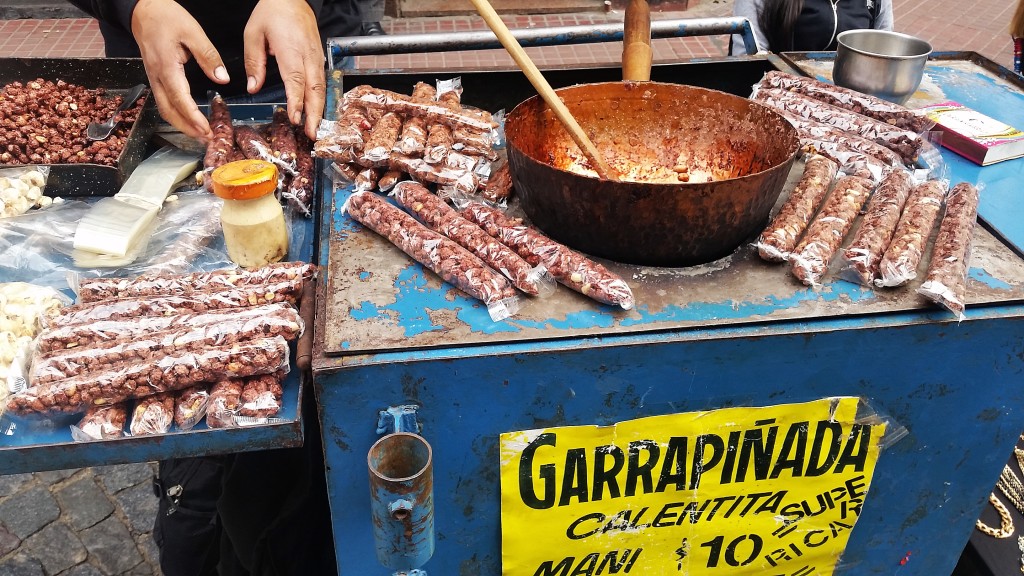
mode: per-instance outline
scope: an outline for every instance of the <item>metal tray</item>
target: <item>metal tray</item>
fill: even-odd
[[[52,197],[110,196],[116,193],[130,174],[146,155],[148,142],[155,129],[159,117],[152,94],[146,96],[143,107],[128,136],[127,142],[115,166],[107,166],[96,164],[47,164],[49,172],[45,194]],[[16,81],[26,82],[39,78],[52,81],[62,80],[92,89],[105,88],[110,92],[125,94],[130,87],[140,83],[149,84],[141,59],[102,59],[0,58],[0,86]],[[1,169],[20,165],[0,165]]]

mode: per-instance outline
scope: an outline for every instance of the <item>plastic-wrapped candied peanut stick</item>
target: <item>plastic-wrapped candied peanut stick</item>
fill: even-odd
[[[810,286],[819,286],[834,256],[871,193],[872,187],[870,181],[854,176],[845,176],[837,181],[832,193],[818,214],[808,227],[807,232],[795,249],[791,258],[793,275],[804,284]]]
[[[493,319],[504,319],[508,314],[492,307],[500,306],[506,311],[516,307],[516,291],[505,278],[490,268],[476,256],[450,239],[425,227],[409,215],[372,193],[362,192],[352,194],[345,208],[353,218],[390,241],[405,253],[437,274],[444,280],[487,304]]]
[[[306,217],[312,217],[312,205],[314,198],[314,178],[315,164],[311,152],[313,145],[301,127],[295,127],[294,136],[296,143],[296,173],[291,179],[286,190],[282,193],[282,197],[286,200],[291,207]]]
[[[235,344],[208,348],[200,352],[188,352],[173,356],[164,356],[149,363],[112,363],[107,370],[35,386],[7,398],[7,409],[13,414],[25,414],[75,413],[91,406],[110,405],[163,392],[178,390],[213,380],[287,371],[289,367],[289,350],[287,341],[279,336]]]
[[[513,183],[510,172],[510,167],[506,161],[499,167],[491,172],[486,184],[481,190],[481,194],[486,200],[497,203],[502,203],[507,202],[512,193]]]
[[[73,305],[53,312],[41,319],[45,328],[51,329],[78,324],[109,320],[119,320],[147,316],[167,316],[179,314],[199,313],[214,310],[240,308],[283,302],[294,304],[297,300],[303,282],[294,280],[264,285],[245,285],[215,292],[196,292],[183,296],[138,297]]]
[[[315,265],[299,262],[280,262],[256,269],[231,269],[175,275],[158,275],[148,274],[130,278],[86,278],[78,280],[77,291],[79,304],[104,300],[148,296],[188,295],[197,292],[206,292],[229,289],[249,285],[262,285],[283,282],[299,282],[297,288],[301,293],[301,283],[312,279],[316,270]]]
[[[758,88],[752,96],[755,100],[776,108],[838,128],[877,142],[889,148],[901,156],[904,162],[909,164],[915,161],[924,142],[918,134],[904,130],[883,122],[854,113],[796,93],[770,88]]]
[[[876,287],[893,287],[903,285],[917,277],[917,269],[923,257],[925,246],[938,218],[947,189],[946,185],[943,181],[932,180],[918,185],[911,191],[893,237],[879,264],[879,276],[875,280]]]
[[[124,426],[127,420],[128,407],[124,402],[108,406],[93,406],[86,411],[82,419],[72,430],[72,436],[76,441],[83,442],[121,438],[124,434]]]
[[[175,399],[175,393],[167,392],[146,397],[137,401],[132,413],[132,417],[129,429],[132,436],[164,434],[169,431],[173,422]]]
[[[389,192],[400,182],[406,179],[405,173],[399,170],[390,169],[383,174],[377,182],[378,188],[381,192]]]
[[[286,109],[282,107],[275,107],[269,129],[269,143],[272,154],[283,162],[291,164],[296,162],[297,156],[297,143],[293,129],[288,118]]]
[[[174,422],[178,429],[184,431],[190,430],[205,417],[210,394],[208,385],[202,384],[178,391],[175,395]]]
[[[359,171],[354,181],[354,191],[372,191],[377,188],[379,180],[382,175],[383,169],[370,167]]]
[[[227,105],[220,94],[214,94],[210,101],[209,109],[210,115],[210,125],[213,136],[207,148],[204,158],[204,169],[211,170],[218,167],[228,161],[234,148],[234,134],[230,112]]]
[[[489,234],[515,250],[529,263],[536,266],[542,264],[554,278],[564,285],[582,294],[605,304],[617,305],[627,311],[636,304],[631,290],[625,281],[600,264],[549,238],[534,228],[524,225],[521,221],[509,217],[501,211],[479,203],[474,203],[465,207],[461,212],[466,219],[480,226]]]
[[[790,113],[783,110],[778,110],[797,130],[802,141],[821,141],[834,143],[873,157],[890,167],[904,167],[904,160],[892,150],[873,141],[823,123]]]
[[[821,155],[814,155],[807,159],[802,176],[774,219],[762,233],[756,243],[759,255],[762,259],[772,262],[781,262],[787,260],[794,249],[800,237],[803,233],[827,194],[838,171],[837,163]]]
[[[969,267],[973,233],[976,223],[979,200],[979,193],[976,187],[967,183],[960,183],[953,187],[947,196],[945,213],[940,223],[925,281],[918,290],[919,293],[957,315],[962,321],[966,306],[967,278]]]
[[[436,100],[436,89],[433,85],[423,82],[417,82],[414,86],[411,95],[413,99],[426,100]]]
[[[362,153],[357,159],[358,163],[365,167],[386,167],[390,160],[392,152],[398,141],[402,124],[402,118],[397,114],[389,112],[381,117],[367,136]]]
[[[253,325],[264,325],[283,326],[298,325],[301,332],[303,324],[297,310],[289,304],[278,303],[239,309],[228,309],[195,314],[185,314],[162,316],[146,316],[121,320],[112,320],[70,325],[43,332],[38,338],[36,348],[37,358],[46,358],[82,348],[90,348],[100,346],[109,347],[167,330],[198,330],[215,326],[236,326],[241,330],[250,330]]]
[[[238,410],[238,415],[247,417],[264,418],[275,416],[280,412],[283,398],[283,390],[280,376],[276,374],[268,374],[244,379]]]
[[[422,118],[416,117],[406,118],[403,123],[398,141],[393,149],[403,155],[418,155],[423,153],[427,142],[428,132],[426,121]]]
[[[879,264],[892,239],[913,184],[909,173],[897,169],[884,179],[869,201],[868,208],[852,241],[843,254],[845,263],[840,273],[840,277],[871,287],[878,274]]]
[[[163,355],[178,355],[190,351],[199,352],[210,346],[220,346],[274,336],[281,336],[290,341],[299,338],[303,328],[301,319],[278,315],[270,315],[250,320],[229,318],[223,322],[202,326],[184,326],[165,331],[143,334],[119,343],[95,347],[75,348],[43,357],[37,354],[33,361],[29,378],[33,386],[85,374],[108,366],[117,362],[132,362],[147,363]]]
[[[206,411],[207,425],[211,428],[228,428],[236,426],[235,419],[241,404],[241,397],[244,386],[244,380],[240,378],[225,378],[216,382],[211,389]]]
[[[915,133],[925,132],[934,126],[934,122],[924,115],[910,110],[904,107],[863,93],[820,81],[814,78],[791,75],[780,71],[769,71],[760,83],[769,87],[778,88],[797,93],[864,115]]]
[[[443,162],[451,151],[452,147],[455,143],[451,128],[441,123],[435,123],[428,126],[428,133],[423,156],[424,161],[430,164],[437,164]]]
[[[543,287],[543,275],[515,252],[485,232],[482,228],[466,219],[444,201],[419,184],[412,182],[402,182],[395,188],[394,195],[396,201],[412,213],[429,228],[450,238],[477,256],[487,264],[507,277],[517,288],[530,295],[539,295]]]
[[[368,110],[384,110],[402,115],[404,117],[421,117],[429,123],[440,122],[452,127],[464,126],[475,129],[489,131],[497,125],[486,111],[453,110],[435,101],[420,100],[401,94],[368,86],[357,86],[344,95],[347,104],[363,107]]]

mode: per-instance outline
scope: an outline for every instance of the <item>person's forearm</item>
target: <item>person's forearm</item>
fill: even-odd
[[[131,15],[138,0],[67,0],[72,4],[89,14],[95,18],[128,31],[131,31]]]

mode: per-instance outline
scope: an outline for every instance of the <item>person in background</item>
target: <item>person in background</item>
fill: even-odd
[[[385,0],[359,0],[362,18],[362,34],[367,36],[382,35],[386,35],[386,33],[381,25],[385,11]]]
[[[751,24],[754,36],[760,50],[775,52],[836,50],[836,37],[842,32],[855,29],[893,30],[893,15],[892,0],[735,0],[734,15],[747,18]],[[734,34],[730,42],[730,55],[746,54],[742,37]]]
[[[68,0],[98,20],[108,57],[141,57],[162,116],[184,134],[206,141],[211,136],[208,121],[197,105],[206,101],[208,90],[216,90],[229,102],[286,102],[290,120],[313,138],[325,105],[325,38],[359,35],[362,31],[361,11],[354,0]],[[337,573],[321,440],[314,395],[310,389],[304,394],[305,440],[302,447],[162,460],[153,486],[160,501],[154,531],[164,576],[327,576]]]
[[[353,0],[69,0],[73,4],[98,19],[107,57],[142,57],[156,102],[164,119],[184,134],[205,141],[211,137],[209,122],[196,103],[205,101],[208,90],[217,90],[228,100],[249,97],[248,101],[269,102],[286,102],[290,120],[297,125],[304,124],[306,134],[313,138],[324,109],[326,90],[323,40],[327,37],[355,35],[361,32],[360,11]]]

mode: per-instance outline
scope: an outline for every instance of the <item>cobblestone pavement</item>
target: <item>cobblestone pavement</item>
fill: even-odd
[[[152,494],[151,478],[157,468],[154,463],[133,464],[4,476],[0,476],[0,576],[111,576],[118,575],[147,576],[160,574],[157,549],[151,534],[158,501]]]

